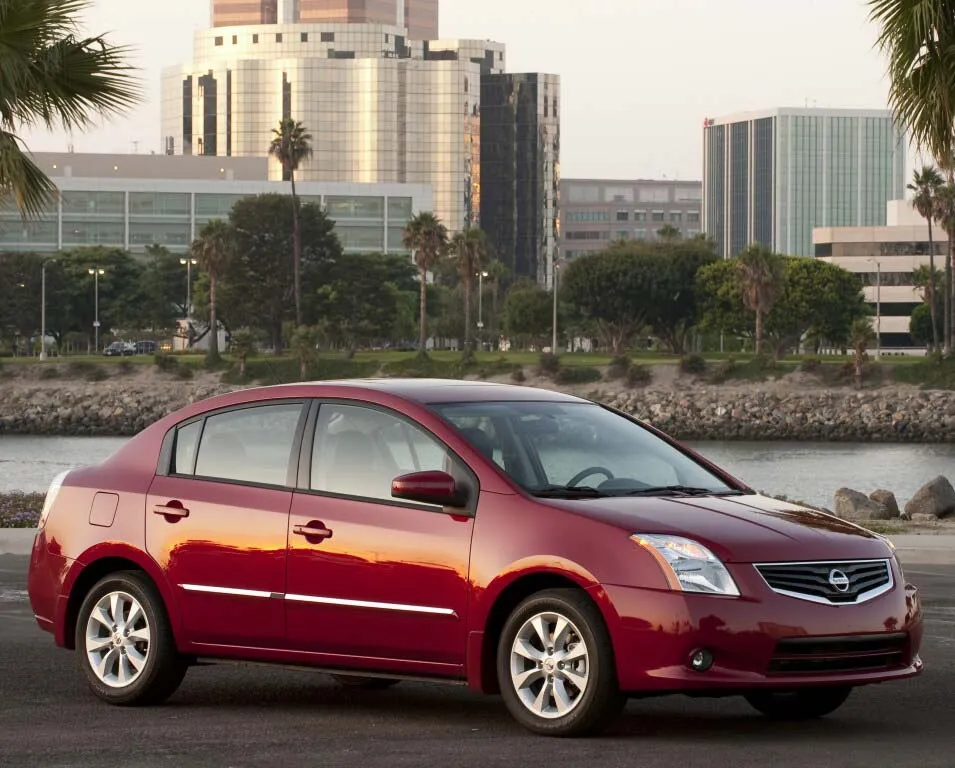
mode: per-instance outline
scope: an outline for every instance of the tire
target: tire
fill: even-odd
[[[789,691],[762,691],[749,693],[745,697],[748,703],[755,709],[764,715],[775,720],[805,720],[823,717],[837,710],[847,699],[851,693],[852,687],[824,687],[820,688],[808,688]]]
[[[179,688],[188,667],[188,660],[178,653],[163,602],[152,582],[140,572],[125,571],[108,575],[99,581],[85,597],[79,611],[75,632],[77,659],[93,693],[110,704],[126,706],[160,704]],[[104,671],[98,672],[92,660],[99,660]],[[118,613],[122,620],[106,626]],[[132,619],[131,626],[124,631],[124,624]]]
[[[345,688],[371,690],[383,690],[397,685],[401,681],[397,679],[370,677],[365,677],[342,675],[332,675],[333,679],[341,686]]]
[[[503,699],[511,714],[520,724],[536,734],[557,737],[574,737],[598,734],[619,715],[627,700],[619,691],[612,643],[599,609],[583,592],[573,589],[551,589],[530,596],[517,607],[505,623],[498,646],[497,661],[498,679]],[[539,627],[549,639],[545,647]],[[514,649],[519,639],[522,652],[517,654]],[[560,661],[570,653],[569,662]]]

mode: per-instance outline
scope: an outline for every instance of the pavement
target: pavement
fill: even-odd
[[[801,724],[775,724],[754,713],[742,700],[694,700],[681,697],[631,702],[623,716],[603,737],[584,740],[553,740],[532,736],[513,722],[498,697],[481,697],[462,687],[407,683],[379,692],[341,690],[324,674],[257,666],[219,665],[191,669],[179,691],[164,706],[139,709],[115,708],[97,701],[87,690],[72,653],[55,647],[51,637],[36,627],[26,597],[26,556],[0,556],[0,766],[59,768],[150,768],[154,766],[243,768],[288,766],[422,768],[441,766],[599,766],[603,768],[698,768],[731,765],[735,768],[872,768],[878,766],[949,768],[954,764],[950,691],[955,690],[955,566],[907,566],[907,577],[921,588],[928,622],[922,652],[927,671],[916,679],[858,690],[840,710],[828,718]]]

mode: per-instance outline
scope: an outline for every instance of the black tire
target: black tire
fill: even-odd
[[[369,690],[383,690],[394,686],[401,682],[399,679],[368,677],[344,675],[332,675],[333,679],[341,686],[347,688]]]
[[[181,684],[189,665],[189,660],[178,653],[164,604],[156,588],[145,574],[133,571],[124,571],[108,575],[99,581],[85,597],[78,613],[75,634],[77,660],[94,694],[110,704],[126,706],[141,706],[161,703],[174,693]],[[86,632],[91,613],[102,598],[114,592],[121,592],[130,595],[140,604],[148,626],[149,634],[148,651],[142,670],[132,683],[122,687],[106,685],[97,675],[88,657],[86,645]]]
[[[745,698],[752,707],[767,717],[776,720],[805,720],[823,717],[837,710],[847,699],[852,691],[852,687],[823,687],[799,689],[790,691],[761,691],[748,693]]]
[[[504,626],[497,650],[497,673],[502,696],[512,716],[523,726],[536,734],[555,737],[576,737],[594,735],[602,731],[620,714],[626,703],[626,697],[619,691],[612,642],[598,607],[583,592],[573,589],[549,589],[528,597],[513,611]],[[582,693],[576,694],[575,704],[568,714],[552,718],[546,718],[531,711],[522,701],[515,688],[511,675],[511,649],[516,637],[527,621],[542,612],[551,612],[566,618],[579,630],[580,637],[587,649],[589,658],[588,680]]]

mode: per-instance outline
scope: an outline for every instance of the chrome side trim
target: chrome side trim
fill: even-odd
[[[872,560],[816,561],[754,563],[752,564],[757,573],[769,589],[777,594],[814,603],[835,607],[854,606],[870,601],[892,590],[895,585],[894,574],[888,559],[874,559]],[[759,568],[763,566],[769,567],[787,565],[806,565],[834,567],[847,564],[864,564],[867,563],[879,563],[885,566],[888,579],[887,583],[866,592],[859,594],[853,602],[833,602],[825,598],[775,588],[771,586]]]
[[[185,590],[193,592],[208,593],[248,597],[265,598],[273,598],[275,594],[268,591],[253,590],[203,585],[185,584],[179,585]]]
[[[307,603],[335,605],[348,607],[365,608],[437,615],[442,615],[458,617],[453,609],[425,606],[356,600],[306,595],[288,594],[284,597],[290,601]]]

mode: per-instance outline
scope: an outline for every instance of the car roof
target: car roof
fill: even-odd
[[[307,387],[313,391],[316,397],[333,396],[337,393],[355,395],[364,391],[381,393],[424,404],[464,402],[521,401],[572,402],[590,402],[585,399],[559,392],[532,387],[486,382],[443,379],[394,378],[380,378],[309,382],[278,385],[259,388],[257,394],[268,397],[272,390],[277,395],[283,394],[283,390],[293,387],[298,388]]]

